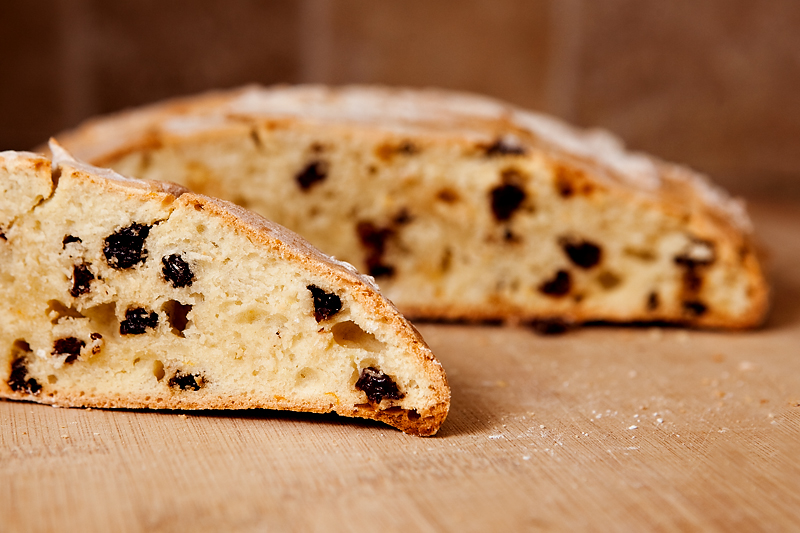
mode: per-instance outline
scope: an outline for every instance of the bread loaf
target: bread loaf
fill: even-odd
[[[740,328],[757,326],[766,314],[768,290],[752,242],[752,228],[743,205],[691,170],[628,151],[607,132],[576,130],[554,119],[482,97],[440,91],[355,87],[300,86],[244,89],[185,98],[93,120],[59,138],[80,156],[138,177],[179,182],[197,192],[222,197],[249,208],[296,231],[327,252],[374,276],[386,294],[407,316],[437,319],[647,322],[662,321],[701,327]]]
[[[448,412],[449,391],[443,370],[417,332],[379,292],[374,283],[348,265],[325,256],[295,234],[231,203],[188,192],[178,185],[127,178],[77,162],[55,147],[55,160],[27,153],[0,152],[0,382],[0,397],[70,406],[175,409],[241,409],[260,408],[333,413],[379,420],[412,434],[429,435],[436,432]]]

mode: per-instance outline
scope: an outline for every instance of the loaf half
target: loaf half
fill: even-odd
[[[390,299],[408,316],[437,319],[649,322],[662,321],[702,327],[743,328],[758,325],[766,314],[768,290],[751,241],[751,225],[743,205],[688,169],[625,150],[615,138],[605,132],[576,130],[554,119],[482,97],[440,91],[355,87],[300,86],[267,88],[251,87],[172,101],[93,120],[60,137],[67,147],[89,160],[138,177],[179,182],[197,192],[222,197],[256,211],[297,232],[325,251],[374,276]]]
[[[350,266],[322,254],[297,235],[231,203],[188,192],[178,185],[127,178],[77,162],[54,146],[54,160],[28,153],[0,152],[0,384],[0,396],[68,406],[176,409],[242,409],[259,408],[322,412],[380,420],[411,434],[434,435],[448,413],[449,393],[444,371],[418,333],[379,292],[370,278],[360,275]]]

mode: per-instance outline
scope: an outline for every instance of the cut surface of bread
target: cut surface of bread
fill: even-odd
[[[438,319],[499,319],[587,321],[663,321],[703,327],[739,328],[759,325],[767,310],[768,290],[751,241],[752,228],[742,203],[732,199],[691,170],[627,151],[615,138],[605,132],[577,130],[549,117],[525,111],[488,98],[442,91],[355,87],[300,86],[267,88],[253,87],[186,98],[96,119],[58,138],[81,157],[138,177],[178,182],[196,191],[224,198],[254,210],[294,230],[325,251],[376,277],[386,295],[408,316]]]
[[[295,234],[231,203],[188,192],[178,185],[130,179],[77,162],[53,144],[54,160],[28,153],[0,152],[0,302],[0,396],[68,406],[174,409],[240,409],[259,408],[322,412],[380,420],[411,434],[430,435],[437,431],[449,409],[449,391],[443,369],[418,333],[380,293],[372,281],[348,265],[324,255]]]

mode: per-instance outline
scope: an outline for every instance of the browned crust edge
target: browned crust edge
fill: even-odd
[[[44,396],[9,391],[7,385],[3,384],[0,388],[0,398],[15,401],[27,401],[41,404],[72,408],[179,410],[248,410],[259,409],[314,413],[320,414],[335,413],[340,416],[375,420],[400,430],[407,434],[417,436],[433,436],[438,432],[448,413],[450,403],[439,403],[423,413],[399,408],[375,409],[366,404],[352,409],[320,407],[309,404],[298,404],[294,402],[266,401],[240,401],[233,397],[199,402],[168,397],[159,402],[130,395],[124,398],[109,396],[88,398],[84,396],[60,393]]]

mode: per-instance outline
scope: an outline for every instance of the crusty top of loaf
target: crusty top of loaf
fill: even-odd
[[[128,187],[161,193],[166,193],[178,197],[189,191],[184,187],[180,185],[168,182],[145,180],[124,176],[112,170],[93,166],[77,160],[54,139],[51,139],[48,144],[52,157],[53,168],[58,168],[65,164],[70,166],[89,175],[97,176]]]
[[[77,130],[59,138],[83,159],[93,160],[126,151],[133,145],[140,145],[157,132],[179,137],[239,126],[244,118],[281,118],[347,125],[356,125],[408,134],[439,136],[457,135],[476,142],[491,142],[500,139],[508,145],[541,150],[591,167],[597,178],[642,195],[685,201],[687,193],[741,231],[749,234],[752,228],[743,203],[710,183],[705,176],[680,166],[669,164],[647,155],[628,151],[617,137],[603,130],[581,130],[550,116],[521,109],[495,99],[466,93],[433,89],[392,88],[377,86],[342,86],[301,85],[271,87],[249,86],[235,90],[212,92],[197,96],[173,100],[88,121]]]

